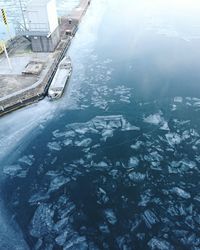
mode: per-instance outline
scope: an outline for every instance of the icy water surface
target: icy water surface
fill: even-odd
[[[54,102],[45,100],[4,117],[0,120],[1,198],[5,205],[4,212],[12,217],[13,223],[18,224],[30,249],[123,249],[196,250],[200,249],[200,80],[199,70],[200,66],[200,30],[199,3],[195,1],[141,1],[93,0],[69,51],[73,64],[73,73],[65,95],[61,100]],[[7,219],[3,215],[2,224],[7,224]]]

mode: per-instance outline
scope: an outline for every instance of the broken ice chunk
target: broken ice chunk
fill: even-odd
[[[75,129],[75,132],[79,134],[83,134],[82,135],[88,132],[88,128],[86,127],[77,127],[79,128]]]
[[[17,164],[18,165],[14,165],[6,166],[3,168],[3,173],[7,175],[12,176],[12,177],[15,176],[22,171],[22,167],[21,166]]]
[[[18,160],[20,161],[18,162],[24,163],[29,166],[31,166],[32,165],[34,160],[34,156],[32,155],[27,155],[29,156],[24,156]]]
[[[65,209],[60,211],[61,220],[62,219],[63,219],[67,217],[73,213],[76,207],[75,206],[73,202],[69,201],[68,201],[66,205],[66,208]]]
[[[81,141],[76,141],[75,144],[76,146],[81,147],[87,147],[91,144],[92,140],[93,139],[88,138],[86,139],[85,139]]]
[[[130,168],[134,168],[138,166],[139,164],[139,159],[136,157],[131,157],[129,160],[128,167]]]
[[[142,145],[143,144],[142,141],[137,141],[136,143],[130,146],[132,149],[136,150],[140,149],[140,148]]]
[[[168,122],[165,121],[160,128],[162,130],[168,131],[169,129]]]
[[[71,231],[69,227],[67,227],[67,230],[63,232],[58,236],[57,236],[55,240],[58,245],[60,246],[64,246],[67,241],[67,239],[71,236],[72,236],[73,233],[72,230]]]
[[[61,150],[61,147],[59,143],[57,142],[49,142],[47,145],[47,146],[50,150],[59,151]]]
[[[63,141],[63,143],[65,146],[69,146],[73,144],[73,141],[71,139],[67,139]]]
[[[148,242],[148,246],[149,246],[151,250],[174,250],[174,248],[168,241],[155,237],[154,237]]]
[[[88,249],[88,245],[85,237],[83,236],[79,236],[76,234],[73,235],[75,236],[71,236],[73,237],[69,239],[64,246],[63,250],[68,250],[77,249],[86,250]]]
[[[168,133],[167,135],[166,133],[166,138],[170,146],[175,147],[173,146],[177,145],[181,143],[181,137],[176,133]]]
[[[102,168],[107,168],[109,166],[106,162],[102,161],[100,162],[95,166]]]
[[[69,221],[69,217],[65,217],[67,218],[62,218],[61,220],[57,221],[55,225],[54,224],[54,229],[56,232],[57,233],[61,232],[61,230],[62,232],[64,228],[68,227]]]
[[[152,228],[152,225],[157,224],[155,223],[159,222],[159,220],[155,214],[150,210],[148,210],[150,209],[146,210],[142,216],[143,219],[147,227],[150,229]]]
[[[138,183],[143,181],[145,178],[146,177],[145,174],[144,174],[137,172],[132,172],[128,174],[129,178],[133,181]]]
[[[21,166],[17,164],[18,165],[14,165],[6,166],[3,168],[3,173],[11,177],[14,177],[25,178],[27,174],[28,170],[29,169],[25,169],[21,167]]]
[[[134,232],[140,225],[142,221],[140,217],[137,215],[135,215],[132,222],[131,223],[131,232]]]
[[[59,190],[59,189],[70,181],[70,178],[67,178],[63,176],[58,176],[56,177],[51,181],[48,193],[49,193]]]
[[[36,210],[31,222],[31,228],[30,233],[33,237],[40,238],[50,234],[52,232],[53,226],[53,217],[54,213],[53,210],[51,210],[50,206],[46,204],[41,204]]]
[[[176,96],[178,97],[174,97],[174,102],[178,103],[182,103],[183,99],[182,97]]]
[[[113,225],[116,224],[117,220],[117,218],[113,210],[111,209],[106,209],[105,212],[105,216],[108,222]]]
[[[113,130],[111,129],[106,129],[108,130],[104,130],[102,133],[103,140],[106,141],[107,139],[108,138],[113,136]]]
[[[163,123],[164,119],[165,118],[161,117],[160,113],[155,113],[157,114],[150,115],[142,120],[144,120],[144,122],[149,123],[154,125],[158,125],[162,123]]]
[[[29,200],[29,203],[33,205],[38,203],[39,202],[43,202],[49,199],[51,197],[47,194],[42,192],[39,192],[39,193],[32,195]]]
[[[196,102],[194,102],[193,106],[199,108],[200,108],[200,101]]]
[[[171,189],[171,192],[182,198],[187,199],[191,198],[191,197],[190,193],[189,193],[178,187],[175,187]]]
[[[101,188],[99,188],[97,194],[98,198],[97,203],[101,204],[105,204],[109,201],[109,197],[107,195],[105,190]]]

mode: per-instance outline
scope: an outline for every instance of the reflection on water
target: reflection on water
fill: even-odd
[[[200,198],[199,194],[200,160],[200,119],[199,32],[197,27],[200,23],[198,12],[199,8],[197,1],[167,1],[134,1],[94,0],[70,49],[70,55],[73,61],[73,74],[65,96],[59,101],[50,103],[46,100],[2,118],[0,126],[2,179],[5,178],[2,188],[5,202],[9,212],[13,213],[24,234],[31,249],[180,249],[190,249],[195,250],[200,247]]]

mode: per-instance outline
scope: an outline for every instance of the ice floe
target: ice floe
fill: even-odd
[[[40,205],[39,205],[35,212],[33,219],[32,218],[30,233],[33,237],[40,238],[50,234],[51,233],[52,233],[54,223],[53,221],[53,217],[54,213],[50,206],[46,204],[42,204]]]
[[[169,242],[165,240],[160,238],[155,237],[153,238],[148,242],[148,246],[149,246],[151,250],[173,250],[175,249]]]
[[[16,165],[12,165],[6,166],[3,168],[3,173],[8,176],[13,177],[25,178],[26,177],[29,170],[27,167],[22,167],[21,165],[17,164]]]
[[[105,216],[108,222],[112,225],[116,224],[117,222],[117,218],[113,210],[111,209],[107,209],[104,211],[105,215]]]
[[[146,225],[149,229],[151,229],[153,225],[159,222],[159,220],[153,211],[152,211],[148,209],[149,210],[146,210],[142,216],[143,219]]]
[[[131,157],[129,160],[128,167],[130,168],[134,168],[138,166],[139,164],[139,159],[136,157]]]
[[[187,199],[191,198],[191,197],[190,193],[189,193],[178,187],[175,187],[171,189],[171,192],[182,198]]]
[[[49,142],[47,145],[47,147],[51,150],[56,151],[60,151],[61,149],[61,145],[60,147],[59,143],[55,142]]]

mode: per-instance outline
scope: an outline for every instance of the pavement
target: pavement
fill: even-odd
[[[30,47],[30,42],[24,38],[23,37],[20,46],[14,51],[10,51],[9,58],[11,63],[12,69],[10,69],[7,59],[3,53],[0,58],[0,101],[8,96],[9,97],[21,91],[30,87],[39,80],[43,72],[48,66],[52,64],[54,60],[53,53],[35,53],[31,51]],[[36,67],[38,65],[42,66],[38,72],[35,69],[35,67],[29,67],[34,63]]]

